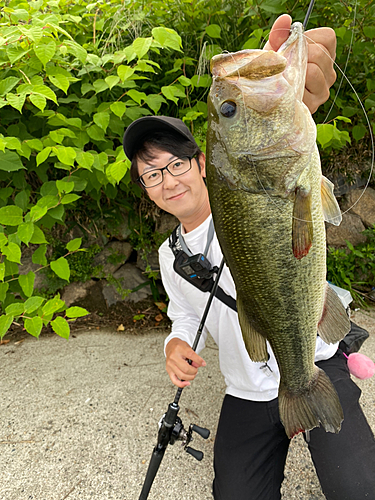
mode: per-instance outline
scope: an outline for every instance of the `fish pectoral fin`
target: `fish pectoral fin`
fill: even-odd
[[[326,293],[322,316],[318,324],[318,335],[328,344],[332,344],[338,342],[344,338],[350,330],[350,320],[342,303],[338,296],[327,282],[326,287]]]
[[[267,349],[266,339],[250,324],[246,316],[242,303],[241,299],[237,295],[237,306],[239,321],[245,346],[251,360],[255,362],[264,362],[268,361],[269,357]]]
[[[301,187],[296,187],[296,194],[294,204],[292,228],[292,236],[293,254],[297,259],[301,259],[307,255],[312,245],[313,237],[313,226],[311,208],[311,202],[312,198],[311,191]]]
[[[341,211],[335,196],[334,195],[334,184],[330,180],[323,176],[322,175],[321,188],[321,192],[322,206],[324,218],[325,221],[337,226],[339,226],[342,220],[342,216]]]

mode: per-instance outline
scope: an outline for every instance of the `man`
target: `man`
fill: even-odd
[[[276,361],[271,350],[268,367],[251,361],[244,346],[236,312],[219,300],[214,299],[199,346],[202,351],[208,331],[219,346],[220,367],[227,386],[215,441],[214,458],[215,476],[213,490],[215,500],[280,500],[280,490],[289,442],[279,418],[277,397],[279,376]],[[199,149],[187,127],[178,119],[163,117],[143,117],[129,125],[124,137],[124,150],[132,162],[131,173],[133,181],[139,182],[153,201],[162,209],[176,216],[181,224],[182,237],[192,254],[204,253],[213,266],[219,266],[222,256],[216,236],[210,242],[208,237],[211,215],[208,194],[205,184],[205,156]],[[320,427],[310,431],[309,448],[324,492],[328,500],[346,500],[375,499],[375,439],[358,404],[360,389],[350,380],[345,358],[337,349],[337,345],[327,345],[318,337],[315,361],[329,375],[339,395],[345,418],[339,435],[327,433]],[[160,248],[159,253],[162,280],[169,297],[168,314],[173,322],[172,331],[165,341],[166,368],[172,382],[180,388],[189,385],[205,362],[191,347],[207,300],[208,295],[194,287],[173,270],[174,256],[166,240]],[[335,80],[333,65],[336,43],[334,32],[327,28],[308,31],[308,37],[316,43],[309,44],[309,58],[304,101],[313,113],[329,97],[329,89]],[[278,49],[288,36],[291,20],[289,16],[283,15],[275,22],[266,48]],[[228,268],[224,268],[219,285],[229,295],[235,298],[235,287]]]

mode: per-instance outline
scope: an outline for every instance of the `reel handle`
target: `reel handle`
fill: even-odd
[[[193,456],[196,460],[200,461],[202,460],[204,455],[203,452],[196,450],[188,446],[185,449],[186,452]]]
[[[210,430],[205,428],[203,428],[194,424],[192,424],[191,429],[198,434],[204,439],[208,439],[208,438],[210,435]]]

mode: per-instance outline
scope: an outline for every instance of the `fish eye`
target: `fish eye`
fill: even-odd
[[[226,101],[224,102],[223,102],[220,108],[220,110],[221,114],[225,117],[230,118],[234,116],[236,112],[236,103],[232,101]]]

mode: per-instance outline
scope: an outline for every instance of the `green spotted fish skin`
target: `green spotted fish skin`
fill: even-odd
[[[338,225],[341,220],[340,210],[333,195],[333,184],[322,176],[316,141],[316,128],[309,111],[302,101],[307,61],[307,47],[301,23],[293,23],[289,38],[278,52],[251,50],[215,56],[211,63],[213,80],[208,101],[207,181],[215,228],[225,259],[236,285],[239,320],[246,348],[252,361],[264,361],[268,358],[266,340],[270,343],[280,369],[279,406],[280,416],[289,437],[322,424],[326,431],[339,432],[343,415],[337,394],[326,374],[315,366],[314,359],[317,331],[327,343],[338,342],[349,330],[350,324],[344,308],[336,295],[326,283],[326,263],[325,220]]]

